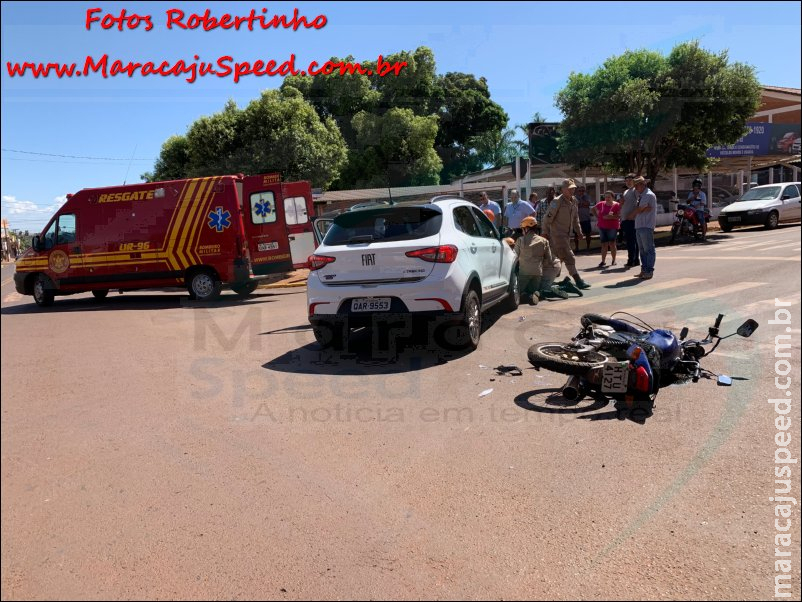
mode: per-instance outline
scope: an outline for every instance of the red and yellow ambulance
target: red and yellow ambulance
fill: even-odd
[[[186,287],[192,299],[209,300],[217,297],[224,286],[243,296],[252,292],[260,280],[304,264],[314,248],[311,220],[313,209],[310,182],[282,183],[278,173],[253,176],[221,176],[86,189],[72,195],[51,219],[40,235],[33,237],[33,246],[16,263],[15,283],[18,293],[32,295],[39,306],[51,305],[55,296],[90,291],[101,300],[112,289],[120,291],[159,287]]]

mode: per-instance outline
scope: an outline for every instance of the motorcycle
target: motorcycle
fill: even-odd
[[[679,204],[675,214],[671,232],[671,236],[669,244],[673,245],[680,238],[689,238],[695,240],[705,240],[704,230],[704,226],[697,217],[696,210],[691,206],[684,204]],[[709,222],[711,218],[710,213],[704,209],[704,216],[705,222]]]
[[[631,316],[635,321],[613,317],[624,312],[617,312],[608,318],[597,314],[584,314],[581,319],[581,330],[569,343],[536,343],[528,349],[528,360],[534,366],[570,376],[561,390],[562,395],[567,401],[577,402],[588,395],[601,396],[615,401],[619,419],[636,409],[651,415],[659,389],[670,385],[690,382],[697,383],[702,376],[717,376],[719,386],[730,386],[733,380],[725,375],[717,375],[701,366],[700,361],[715,351],[721,341],[735,335],[749,337],[758,328],[758,323],[751,319],[746,320],[734,333],[723,337],[719,336],[719,327],[724,316],[720,313],[704,339],[687,339],[688,328],[684,327],[678,337],[670,330],[653,328],[635,316]]]

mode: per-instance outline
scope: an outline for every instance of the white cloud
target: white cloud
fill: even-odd
[[[2,218],[7,219],[11,228],[28,229],[35,229],[44,225],[48,220],[67,200],[66,196],[55,197],[51,203],[45,206],[42,206],[32,201],[26,200],[21,200],[12,195],[2,195]]]

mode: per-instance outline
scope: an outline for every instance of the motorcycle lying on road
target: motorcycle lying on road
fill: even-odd
[[[697,382],[703,375],[718,377],[718,385],[730,386],[733,379],[724,375],[717,375],[701,367],[700,361],[715,350],[721,341],[736,334],[747,338],[758,328],[758,323],[750,318],[734,333],[723,337],[719,336],[719,327],[724,316],[720,313],[704,340],[687,339],[688,327],[683,328],[678,338],[669,330],[653,328],[638,318],[632,316],[638,323],[612,317],[624,312],[618,312],[609,318],[595,314],[584,314],[581,319],[581,331],[568,343],[536,343],[528,349],[529,362],[537,369],[541,368],[571,376],[560,391],[567,401],[577,402],[587,395],[599,395],[615,400],[618,417],[624,419],[628,413],[638,410],[650,415],[659,389],[674,384]]]
[[[703,225],[698,218],[696,211],[693,207],[685,204],[679,204],[674,217],[669,244],[673,245],[679,240],[685,239],[692,240],[705,240]],[[704,218],[706,222],[710,222],[711,216],[705,209],[704,214]]]

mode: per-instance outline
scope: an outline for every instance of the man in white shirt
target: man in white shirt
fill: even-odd
[[[504,214],[504,225],[512,229],[514,233],[512,238],[516,239],[522,235],[521,222],[525,217],[533,216],[535,212],[533,207],[529,202],[520,200],[518,191],[515,189],[510,190],[510,203],[506,206]]]
[[[492,211],[495,217],[494,223],[498,225],[502,222],[500,222],[501,214],[501,210],[500,206],[497,202],[490,200],[486,192],[482,192],[480,196],[480,200],[479,209],[482,211],[489,209]]]

